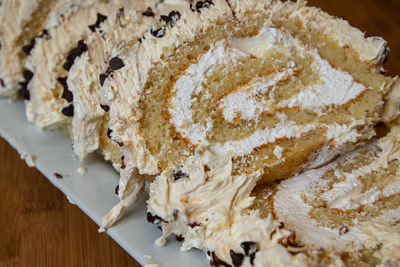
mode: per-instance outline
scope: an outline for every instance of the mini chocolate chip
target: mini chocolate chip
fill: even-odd
[[[2,87],[5,87],[6,86],[4,80],[2,79],[0,79],[0,83]]]
[[[122,14],[123,12],[124,14],[124,7],[123,7],[119,9],[118,8],[116,15],[119,20]]]
[[[171,176],[174,180],[175,181],[176,181],[182,178],[189,178],[189,175],[188,174],[183,172],[183,171],[180,169],[184,166],[180,165],[176,168],[178,169],[174,169]]]
[[[250,264],[253,265],[254,265],[254,261],[256,254],[257,253],[254,253],[250,255]]]
[[[346,234],[349,230],[347,226],[343,226],[339,228],[339,235],[341,235]]]
[[[115,194],[118,195],[119,193],[119,186],[118,184],[115,188]]]
[[[73,104],[71,104],[68,106],[63,108],[61,112],[66,116],[69,117],[73,117],[74,115],[74,108]]]
[[[88,26],[91,31],[94,32],[96,31],[96,27],[97,29],[103,21],[104,22],[107,18],[108,17],[103,15],[99,13],[97,15],[97,21],[93,24]]]
[[[156,25],[153,25],[150,30],[151,35],[152,35],[157,38],[161,38],[165,35],[165,31],[166,29],[165,25],[157,25],[160,27],[156,27]]]
[[[153,223],[164,222],[166,223],[166,221],[160,217],[156,215],[152,215],[149,211],[147,214],[147,220],[149,223]],[[157,221],[159,222],[156,222]]]
[[[248,241],[246,242],[242,242],[240,245],[244,251],[246,256],[248,256],[248,257],[255,253],[257,250],[257,243],[252,241]]]
[[[201,224],[196,222],[193,222],[188,224],[191,228],[193,228],[197,226],[201,226]]]
[[[39,34],[38,38],[47,39],[45,40],[50,40],[51,38],[51,37],[47,30],[45,28],[40,35]]]
[[[113,131],[114,130],[112,130],[108,128],[107,131],[107,135],[109,139],[111,139],[111,135]]]
[[[57,179],[61,179],[64,177],[62,175],[58,173],[54,173],[54,175]]]
[[[100,84],[102,87],[104,83],[108,76],[107,75],[103,73],[104,74],[100,74],[99,77]]]
[[[29,55],[35,44],[35,38],[31,39],[30,43],[22,47],[22,50],[26,53],[24,54]]]
[[[25,100],[29,101],[30,99],[30,93],[26,86],[23,85],[23,83],[19,83],[21,87],[22,88],[18,89],[18,93],[19,97],[20,97]]]
[[[181,17],[181,16],[180,12],[176,10],[172,10],[169,14],[169,17],[175,21],[175,22],[179,20]]]
[[[81,56],[88,48],[86,44],[85,44],[83,40],[80,40],[77,45],[77,47],[73,48],[69,53],[63,66],[64,69],[68,71],[69,71],[72,66],[74,63],[76,58]]]
[[[217,266],[231,267],[231,265],[230,265],[224,261],[220,259],[216,256],[215,252],[214,251],[211,253],[211,257],[210,264],[212,266],[214,266],[219,267]]]
[[[244,255],[240,253],[237,253],[232,250],[230,250],[230,254],[232,261],[233,266],[236,267],[240,266],[242,264],[244,257]]]
[[[386,47],[384,51],[380,60],[380,62],[381,64],[385,64],[387,62],[390,52],[391,51],[389,47]]]
[[[26,69],[25,69],[23,73],[23,76],[25,80],[24,82],[19,82],[20,87],[18,90],[18,95],[22,98],[29,101],[30,99],[30,93],[28,89],[28,85],[34,74],[30,70]]]
[[[146,218],[149,223],[154,223],[155,219],[155,217],[149,212],[147,212],[147,218]]]
[[[168,24],[170,21],[170,17],[167,15],[161,15],[160,18],[160,20],[166,22]]]
[[[121,142],[116,141],[116,143],[121,147],[125,145],[123,144],[125,143]]]
[[[184,241],[184,237],[180,235],[177,235],[176,238],[177,241],[180,242]]]
[[[162,21],[166,23],[166,24],[171,26],[172,27],[174,26],[175,22],[176,22],[180,19],[181,15],[179,11],[175,10],[172,10],[167,16],[165,15],[161,15],[160,17],[160,21]]]
[[[148,7],[145,12],[142,12],[143,17],[144,16],[153,17],[155,16],[154,12],[153,12],[151,7]]]
[[[27,69],[25,69],[23,73],[23,75],[24,79],[28,82],[32,79],[34,74],[33,73],[33,72]]]
[[[109,64],[111,69],[115,71],[116,70],[123,68],[125,65],[123,61],[119,57],[115,57],[110,60],[110,64]]]
[[[125,157],[123,155],[121,158],[121,164],[120,169],[125,169],[126,167],[124,160]]]
[[[280,229],[284,228],[285,226],[283,222],[280,222],[279,226],[277,227]]]
[[[110,106],[102,104],[100,104],[101,108],[106,112],[108,112],[110,110]]]
[[[196,4],[196,11],[200,13],[201,13],[200,9],[204,8],[208,8],[212,5],[214,5],[214,4],[211,0],[207,0],[205,1],[198,1]]]
[[[61,85],[63,88],[63,92],[61,97],[68,101],[69,103],[73,102],[73,93],[68,88],[67,81],[67,77],[59,77],[57,80]]]

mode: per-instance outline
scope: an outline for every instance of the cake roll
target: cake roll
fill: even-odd
[[[0,4],[0,97],[10,97],[15,98],[19,91],[21,97],[26,97],[26,80],[30,78],[30,73],[24,71],[24,65],[26,58],[30,53],[34,45],[36,37],[41,38],[47,38],[46,31],[44,30],[47,17],[49,13],[59,1],[55,0],[31,0],[27,1],[19,0],[3,0]]]
[[[159,1],[141,1],[135,0],[126,3],[124,7],[116,11],[91,34],[87,39],[88,51],[84,52],[74,63],[69,72],[67,81],[68,87],[74,96],[73,101],[75,114],[72,120],[73,145],[74,151],[80,160],[83,160],[88,154],[100,149],[104,152],[105,158],[119,164],[118,169],[123,163],[121,160],[122,154],[117,143],[112,141],[113,132],[107,126],[109,106],[100,104],[100,89],[108,75],[112,75],[113,71],[117,70],[123,66],[116,56],[124,49],[128,47],[135,46],[139,43],[142,36],[150,27],[154,20],[159,19],[161,12],[167,12],[167,14],[174,9],[183,8],[188,2],[181,0],[180,2],[168,0],[159,3]]]
[[[209,152],[191,157],[184,163],[169,171],[164,171],[150,186],[150,198],[148,202],[148,221],[156,224],[164,232],[155,244],[164,245],[168,236],[174,234],[183,241],[181,249],[188,250],[198,248],[207,252],[211,266],[394,266],[400,265],[400,127],[396,126],[384,137],[371,142],[339,158],[326,166],[306,172],[283,181],[256,186],[257,174],[252,178],[245,175],[232,175],[233,163],[231,158],[222,158]]]
[[[86,41],[88,48],[81,56],[77,58],[70,70],[66,81],[69,89],[73,95],[74,115],[72,121],[72,129],[73,149],[79,160],[83,160],[87,155],[101,148],[106,160],[111,160],[117,169],[121,166],[121,159],[122,155],[117,144],[112,143],[111,138],[112,133],[107,127],[106,119],[104,117],[107,113],[108,107],[100,104],[100,90],[105,75],[113,70],[119,68],[118,64],[113,57],[119,50],[133,42],[138,42],[138,40],[154,19],[154,7],[147,6],[137,10],[136,2],[144,3],[141,1],[132,1],[129,5],[122,7],[116,11],[91,34],[88,37]]]
[[[102,92],[102,104],[109,106],[109,127],[112,132],[112,139],[119,143],[124,154],[126,168],[122,171],[120,188],[129,187],[133,193],[125,198],[105,217],[104,226],[114,221],[134,198],[132,194],[138,192],[143,185],[139,178],[131,178],[135,172],[151,175],[158,175],[167,169],[174,168],[190,157],[206,151],[222,158],[232,157],[232,175],[260,176],[257,183],[265,183],[290,177],[303,171],[325,165],[340,154],[350,150],[375,136],[374,125],[380,121],[386,95],[394,86],[396,79],[380,74],[381,66],[387,56],[386,42],[380,37],[365,37],[361,31],[352,27],[344,20],[333,17],[316,8],[306,6],[305,2],[259,1],[211,1],[192,1],[186,11],[162,17],[144,36],[139,46],[124,51],[117,57],[124,66],[106,78]]]
[[[64,128],[67,132],[71,132],[71,122],[74,115],[73,96],[72,92],[68,88],[67,79],[68,73],[76,58],[87,50],[86,38],[92,32],[96,30],[102,22],[104,22],[110,14],[122,6],[124,2],[123,0],[112,0],[108,1],[94,0],[89,1],[62,1],[62,6],[58,10],[51,12],[47,23],[46,32],[47,38],[37,38],[34,46],[25,64],[26,70],[32,75],[27,87],[26,108],[26,115],[29,121],[33,123],[40,128]]]

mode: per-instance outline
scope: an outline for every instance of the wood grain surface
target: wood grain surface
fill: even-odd
[[[75,206],[70,204],[64,195],[57,189],[51,185],[49,181],[34,168],[28,168],[24,161],[20,160],[19,155],[1,138],[0,146],[0,266],[114,266],[141,266],[132,258],[117,244],[105,234],[98,234],[96,224]],[[382,36],[387,40],[392,51],[386,66],[392,76],[400,73],[400,0],[310,0],[308,4],[317,6],[334,15],[342,16],[355,26],[371,35]]]

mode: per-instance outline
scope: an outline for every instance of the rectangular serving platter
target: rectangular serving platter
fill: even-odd
[[[118,176],[109,163],[105,162],[99,155],[93,155],[83,162],[78,162],[72,151],[71,141],[68,136],[60,131],[42,131],[26,121],[24,103],[20,101],[12,101],[5,99],[0,99],[0,136],[7,140],[28,162],[31,157],[34,161],[36,168],[55,186],[67,196],[71,203],[75,204],[84,212],[99,226],[102,216],[119,201],[114,192],[115,188],[118,183]],[[115,241],[142,265],[151,264],[163,266],[189,266],[193,267],[210,266],[204,253],[198,250],[184,252],[180,251],[180,245],[174,237],[170,237],[165,247],[156,247],[154,241],[162,234],[157,228],[146,221],[146,201],[148,194],[146,193],[136,204],[129,208],[126,214],[121,221],[111,228],[107,232]],[[87,170],[85,174],[81,175],[77,172],[78,167],[83,167]],[[61,174],[63,179],[56,178],[55,173]]]

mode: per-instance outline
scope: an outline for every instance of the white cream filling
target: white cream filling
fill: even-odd
[[[232,93],[221,99],[221,103],[218,108],[221,110],[226,121],[233,122],[235,118],[239,117],[243,120],[252,120],[259,117],[262,111],[270,111],[273,103],[273,91],[278,82],[288,78],[288,76],[292,75],[295,64],[294,62],[289,62],[287,69],[281,72],[274,73],[266,77],[257,77],[252,80],[249,85],[242,86],[238,88],[237,92]],[[270,100],[261,99],[258,97],[267,93],[268,91]]]
[[[189,139],[193,144],[197,144],[206,142],[206,133],[212,129],[212,122],[208,120],[207,125],[193,122],[193,112],[191,108],[192,96],[197,94],[203,90],[203,86],[202,85],[205,80],[205,76],[212,71],[213,67],[223,62],[227,55],[224,47],[221,43],[215,47],[213,47],[205,54],[204,54],[196,64],[192,64],[186,71],[177,81],[172,91],[175,95],[171,101],[171,107],[169,111],[171,115],[171,120],[178,132]]]
[[[286,69],[263,78],[254,78],[249,85],[243,86],[233,93],[226,96],[220,100],[219,107],[226,121],[232,122],[238,117],[245,120],[253,120],[258,118],[261,112],[269,110],[274,104],[279,107],[290,107],[299,106],[303,108],[318,111],[330,106],[343,104],[358,96],[366,88],[361,84],[355,82],[351,75],[340,70],[336,70],[325,60],[321,59],[316,50],[310,50],[300,44],[298,40],[278,29],[272,28],[263,28],[257,36],[233,39],[223,42],[219,42],[212,46],[209,51],[200,57],[197,63],[191,65],[176,82],[172,90],[173,94],[169,111],[171,115],[171,121],[175,127],[176,131],[196,145],[208,146],[207,134],[213,129],[213,122],[209,116],[205,123],[195,122],[193,118],[192,101],[197,101],[197,95],[204,90],[203,84],[216,66],[246,55],[261,57],[268,57],[268,53],[274,49],[286,53],[290,58],[296,51],[304,55],[309,54],[315,59],[312,68],[321,75],[319,83],[309,86],[291,98],[276,103],[272,95],[278,82],[292,75],[296,66],[295,62],[288,62]],[[328,137],[333,139],[340,144],[358,137],[357,131],[348,135],[349,125],[309,125],[305,127],[299,126],[292,121],[281,121],[275,128],[256,131],[249,137],[239,141],[227,142],[223,144],[214,144],[211,149],[218,154],[227,151],[236,155],[242,155],[247,154],[260,145],[274,141],[278,138],[298,136],[319,126],[328,126]],[[269,100],[261,100],[258,96],[269,92]]]
[[[316,85],[308,86],[302,91],[291,98],[280,102],[278,106],[291,108],[297,106],[310,110],[318,110],[324,107],[328,107],[334,105],[341,105],[355,98],[366,89],[364,85],[359,83],[355,82],[352,76],[346,72],[335,69],[330,65],[328,61],[322,59],[316,50],[312,50],[311,53],[315,60],[312,65],[312,69],[317,73],[320,73],[320,82]]]

